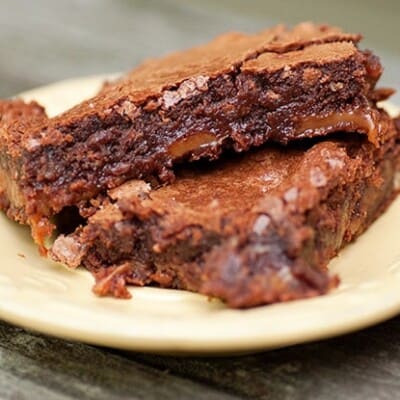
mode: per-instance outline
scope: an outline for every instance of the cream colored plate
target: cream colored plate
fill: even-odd
[[[0,257],[0,317],[10,322],[48,334],[111,347],[144,351],[178,353],[198,353],[239,352],[275,348],[333,336],[356,330],[382,321],[400,312],[400,198],[355,244],[348,247],[331,263],[331,269],[340,275],[342,283],[338,289],[323,297],[257,308],[245,311],[229,310],[220,303],[192,293],[152,288],[133,288],[133,300],[120,300],[96,297],[91,293],[92,277],[84,270],[71,271],[39,257],[26,228],[19,226],[0,215],[1,252]],[[102,78],[97,77],[66,81],[24,94],[24,98],[33,98],[44,104],[52,115],[93,94],[99,87]]]

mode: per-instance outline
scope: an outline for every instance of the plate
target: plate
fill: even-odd
[[[95,297],[90,290],[93,283],[91,275],[83,270],[70,270],[40,257],[29,235],[28,229],[10,221],[1,213],[0,218],[0,235],[2,239],[2,249],[0,257],[0,318],[15,324],[47,334],[93,344],[129,350],[192,354],[235,353],[271,349],[339,335],[375,324],[400,313],[400,197],[379,220],[354,244],[347,247],[330,265],[331,270],[341,276],[342,284],[329,294],[321,297],[245,310],[232,310],[225,307],[221,302],[188,292],[153,288],[131,288],[133,297],[130,301]],[[23,97],[27,99],[35,99],[46,106],[50,116],[58,113],[95,93],[105,77],[92,77],[66,81],[25,93]]]

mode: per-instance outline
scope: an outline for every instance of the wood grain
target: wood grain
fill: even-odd
[[[0,322],[0,398],[17,398],[92,399],[148,398],[153,399],[275,399],[299,400],[311,398],[320,399],[396,399],[400,391],[400,339],[400,317],[376,327],[335,339],[258,354],[235,357],[173,357],[124,352],[98,348],[48,337],[23,330]]]
[[[15,388],[25,395],[32,391],[36,398],[46,397],[54,394],[54,398],[83,399],[118,399],[122,398],[149,399],[186,399],[190,398],[205,399],[217,399],[221,398],[222,393],[217,390],[169,373],[167,367],[156,368],[148,366],[119,354],[111,353],[109,351],[77,343],[72,343],[27,332],[21,329],[0,322],[0,395],[2,399],[7,395],[13,393],[11,383],[15,382]],[[234,399],[234,396],[224,394],[223,399]]]
[[[133,358],[149,365],[159,368],[168,367],[170,372],[192,379],[197,379],[230,391],[245,397],[261,399],[285,399],[296,400],[312,398],[317,399],[389,399],[398,398],[400,391],[400,342],[397,338],[400,334],[400,319],[397,318],[380,326],[341,338],[269,352],[262,354],[231,358],[209,359],[194,358],[190,359],[170,358],[137,354]]]

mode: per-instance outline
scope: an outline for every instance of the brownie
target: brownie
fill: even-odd
[[[230,33],[221,36],[205,45],[146,62],[116,82],[107,84],[97,96],[50,120],[46,120],[25,132],[20,141],[10,141],[0,138],[0,151],[3,155],[2,174],[13,178],[3,180],[6,186],[11,181],[13,190],[3,187],[3,194],[14,194],[5,199],[21,221],[27,221],[31,226],[35,240],[44,248],[44,240],[55,227],[51,219],[67,207],[87,208],[87,201],[131,179],[157,180],[170,183],[174,177],[172,167],[183,160],[215,159],[230,148],[240,153],[268,141],[286,144],[296,139],[326,135],[339,130],[363,133],[377,146],[384,140],[381,114],[374,103],[389,96],[391,90],[376,90],[375,85],[383,70],[379,61],[371,52],[361,50],[356,46],[361,36],[345,33],[334,27],[305,23],[290,29],[280,26],[255,34]]]
[[[396,118],[394,118],[394,120],[395,126],[398,132],[400,132],[400,115]]]
[[[366,229],[388,206],[397,192],[393,182],[399,161],[399,145],[394,137],[378,148],[358,135],[343,134],[336,138],[315,142],[308,141],[286,147],[269,145],[243,155],[232,155],[215,162],[198,162],[179,170],[175,183],[154,189],[143,180],[133,180],[109,192],[109,200],[104,200],[95,214],[90,217],[87,224],[69,235],[62,235],[55,242],[51,252],[52,258],[74,268],[82,264],[96,276],[95,294],[130,298],[126,285],[155,285],[166,288],[185,289],[221,299],[230,307],[244,308],[276,302],[311,297],[325,293],[338,284],[338,278],[328,273],[327,264],[344,245],[352,241]]]
[[[20,100],[0,101],[0,209],[5,211],[9,217],[23,224],[33,224],[37,222],[35,231],[39,238],[49,235],[50,231],[46,226],[48,224],[40,224],[40,221],[28,221],[28,215],[33,214],[35,210],[28,209],[29,201],[24,190],[27,186],[24,175],[23,168],[18,166],[18,162],[23,162],[23,149],[20,143],[23,143],[25,134],[48,121],[44,108],[35,102],[26,103]]]

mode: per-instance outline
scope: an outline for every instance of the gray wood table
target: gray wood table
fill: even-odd
[[[60,340],[29,332],[0,321],[0,399],[275,399],[400,399],[400,317],[373,328],[336,339],[248,356],[224,358],[182,358],[129,353]],[[350,30],[361,31],[366,34],[366,44],[380,54],[386,67],[384,83],[400,89],[400,26],[398,22],[400,4],[398,0],[377,2],[372,0],[302,1],[291,0],[271,1],[206,0],[195,2],[180,0],[161,1],[95,0],[0,0],[0,97],[6,97],[39,85],[71,77],[129,69],[145,57],[157,55],[205,41],[220,32],[231,29],[251,31],[282,21],[290,23],[309,19],[339,24]],[[400,102],[399,95],[394,100]]]

